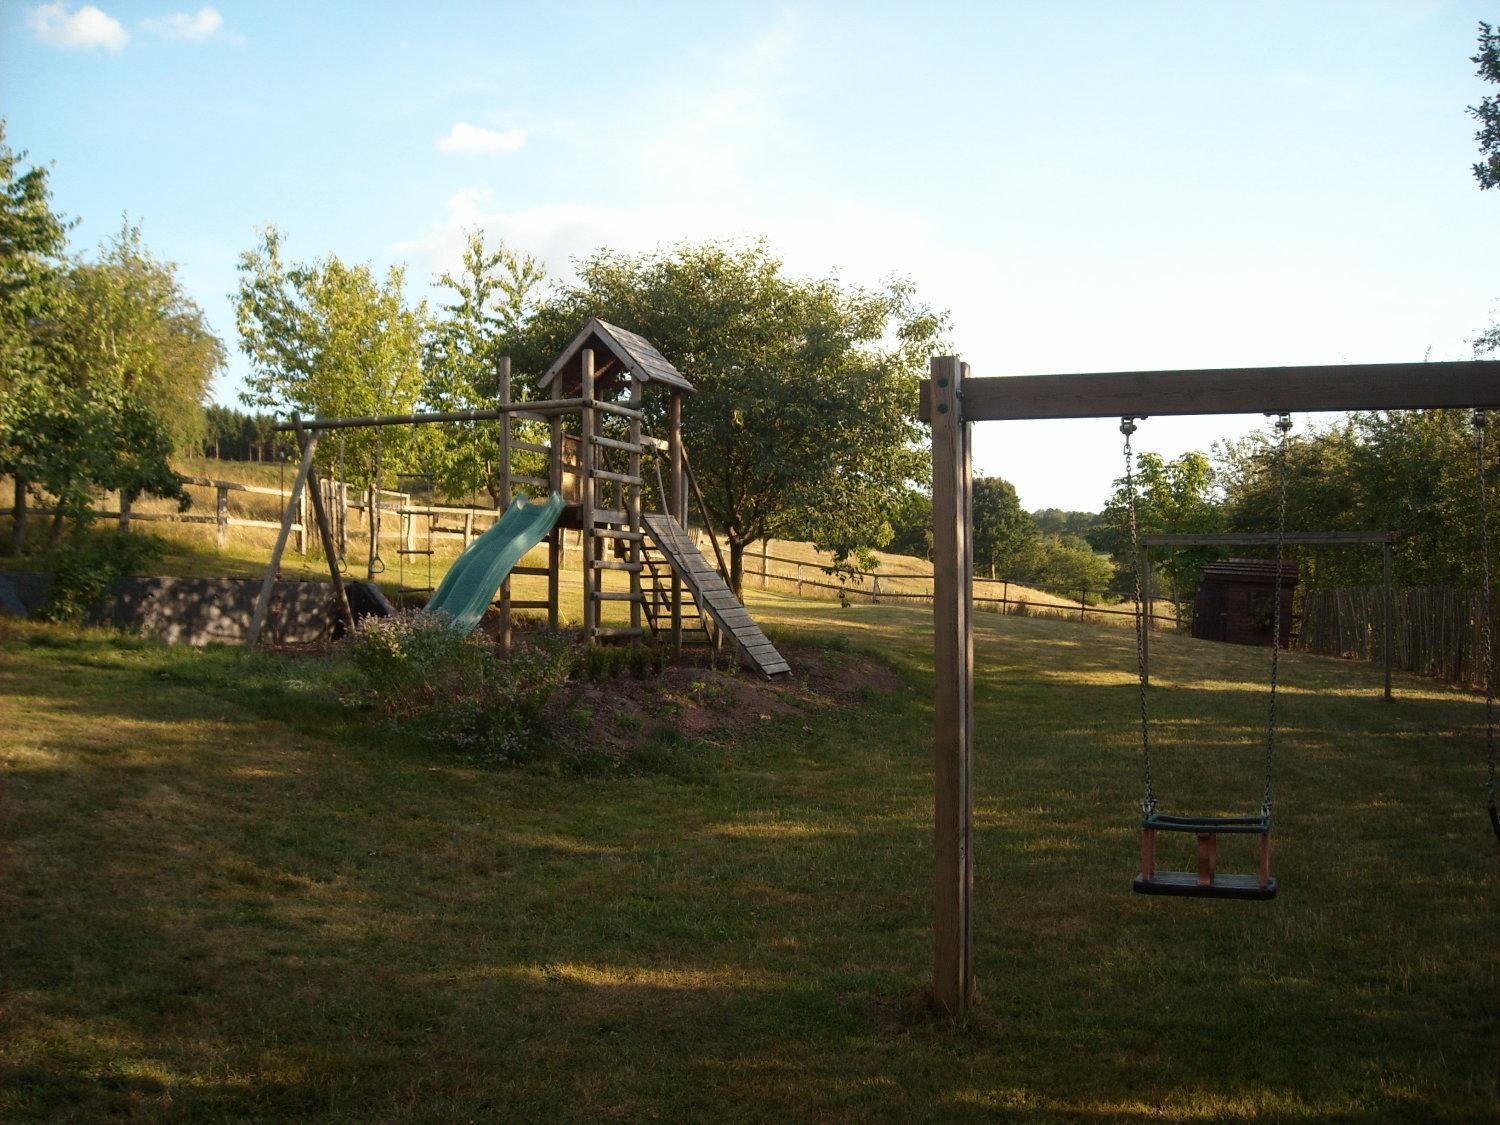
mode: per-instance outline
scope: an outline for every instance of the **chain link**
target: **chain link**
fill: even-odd
[[[1276,563],[1274,578],[1272,637],[1264,784],[1261,816],[1269,820],[1272,815],[1275,741],[1277,730],[1277,694],[1279,675],[1279,656],[1282,640],[1283,575],[1288,484],[1287,463],[1288,436],[1292,427],[1291,414],[1280,413],[1275,424],[1278,434],[1277,454],[1278,496]]]
[[[1125,480],[1130,535],[1134,560],[1135,630],[1144,793],[1141,807],[1144,815],[1150,817],[1158,807],[1154,791],[1149,735],[1145,630],[1148,626],[1148,610],[1143,601],[1143,587],[1142,558],[1139,537],[1132,437],[1136,429],[1134,417],[1121,418],[1120,431],[1124,436]]]
[[[1487,416],[1483,409],[1476,409],[1472,416],[1477,473],[1480,550],[1483,583],[1481,633],[1482,663],[1485,687],[1486,757],[1486,798],[1492,824],[1500,836],[1500,819],[1497,815],[1494,695],[1494,668],[1492,632],[1493,610],[1487,507],[1487,487],[1485,457],[1485,444]]]

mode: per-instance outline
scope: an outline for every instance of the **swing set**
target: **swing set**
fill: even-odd
[[[1136,639],[1143,779],[1141,863],[1132,888],[1143,894],[1266,900],[1277,894],[1270,862],[1278,668],[1281,634],[1280,581],[1276,586],[1262,797],[1256,813],[1235,817],[1175,815],[1159,811],[1151,769],[1141,550],[1135,517],[1134,460],[1130,443],[1138,421],[1147,417],[1262,414],[1276,419],[1279,501],[1274,542],[1279,565],[1286,545],[1286,446],[1291,413],[1454,408],[1473,409],[1483,564],[1482,640],[1486,687],[1486,795],[1490,823],[1500,839],[1495,790],[1492,612],[1484,454],[1485,410],[1500,407],[1500,361],[1475,361],[1125,372],[974,379],[958,356],[933,357],[929,379],[921,385],[920,415],[932,428],[933,478],[935,830],[934,1002],[953,1019],[965,1018],[973,997],[973,764],[974,698],[972,619],[972,422],[999,420],[1119,418],[1125,439],[1131,530],[1136,549]],[[1254,874],[1222,875],[1216,870],[1219,835],[1249,835],[1259,837],[1259,870]],[[1156,839],[1161,832],[1194,834],[1198,842],[1196,871],[1166,872],[1156,867]]]

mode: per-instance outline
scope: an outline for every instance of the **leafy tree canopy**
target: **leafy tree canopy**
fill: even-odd
[[[738,586],[745,546],[757,538],[807,535],[842,559],[890,539],[890,515],[911,483],[922,481],[931,470],[918,443],[926,432],[916,416],[917,385],[940,342],[946,318],[919,302],[909,282],[896,279],[877,289],[790,275],[767,244],[710,242],[640,255],[602,250],[580,265],[577,282],[557,288],[540,304],[514,349],[518,368],[542,371],[592,315],[645,335],[698,389],[684,408],[684,438],[715,523],[729,537],[732,577]],[[659,421],[664,396],[647,403]]]
[[[1472,166],[1472,171],[1482,190],[1500,186],[1500,95],[1487,95],[1482,98],[1477,106],[1468,106],[1468,111],[1480,125],[1475,137],[1483,159]],[[1481,21],[1478,25],[1478,52],[1469,60],[1477,66],[1476,75],[1487,83],[1500,85],[1500,33],[1496,33],[1490,24]]]
[[[426,303],[409,308],[403,295],[404,268],[392,267],[382,280],[368,264],[348,265],[332,255],[311,263],[288,263],[282,256],[282,234],[269,226],[257,247],[240,255],[240,282],[235,297],[241,349],[251,362],[244,403],[307,416],[336,416],[410,412],[416,405],[423,386],[422,358],[427,319]],[[419,443],[433,439],[406,426],[344,431],[321,445],[318,456],[325,468],[342,468],[343,479],[369,481],[378,450],[385,468],[423,467],[427,459]]]

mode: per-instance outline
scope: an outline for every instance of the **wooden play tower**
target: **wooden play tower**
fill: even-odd
[[[528,402],[512,402],[509,363],[501,362],[501,495],[560,493],[568,503],[549,539],[546,567],[517,567],[511,574],[546,574],[549,586],[546,601],[524,602],[513,599],[508,578],[499,595],[502,643],[508,643],[513,609],[546,609],[551,628],[558,628],[563,532],[573,530],[580,536],[583,580],[582,641],[622,638],[636,644],[649,634],[669,642],[674,654],[681,654],[685,634],[699,633],[712,644],[732,646],[742,663],[766,676],[786,675],[791,669],[729,588],[717,543],[691,473],[681,433],[683,398],[695,389],[644,337],[593,318],[540,377],[537,388],[548,397]],[[694,492],[719,565],[709,563],[686,530],[690,491]],[[647,393],[666,393],[665,439],[645,433]],[[544,478],[513,472],[513,457],[527,453],[543,457],[549,470]],[[664,511],[643,510],[646,460],[650,460]],[[629,604],[628,626],[603,626],[603,606],[610,601]],[[539,442],[516,434],[517,423],[546,423],[549,439]],[[628,590],[605,590],[604,575],[611,570],[628,575]],[[577,416],[576,428],[567,426],[569,416]]]
[[[593,318],[537,381],[544,398],[514,401],[509,358],[498,362],[498,406],[477,410],[305,420],[295,416],[274,428],[297,434],[302,459],[249,630],[247,644],[254,648],[264,623],[287,539],[310,475],[319,438],[327,430],[500,421],[500,493],[507,503],[521,493],[538,500],[556,492],[566,503],[547,539],[547,564],[512,566],[498,592],[501,646],[509,648],[515,609],[546,609],[549,628],[558,630],[564,531],[577,531],[581,545],[583,597],[581,639],[585,644],[619,638],[638,646],[647,635],[669,642],[674,655],[681,655],[685,634],[699,633],[712,647],[733,649],[741,663],[770,678],[790,673],[790,668],[729,587],[727,569],[680,435],[683,399],[694,387],[645,338]],[[308,489],[329,568],[335,602],[347,629],[355,625],[329,517],[319,488]],[[645,433],[647,393],[654,387],[667,393],[665,440]],[[547,577],[547,598],[521,602],[512,597],[511,580],[516,574]],[[686,529],[690,491],[718,564],[710,564]],[[662,511],[643,511],[645,461],[650,458]],[[629,625],[602,625],[603,608],[609,602],[628,603]],[[606,590],[604,575],[612,570],[628,575],[627,590]],[[545,474],[515,471],[518,456],[527,470],[545,466]],[[432,555],[407,541],[403,554]],[[372,537],[372,579],[377,551]]]

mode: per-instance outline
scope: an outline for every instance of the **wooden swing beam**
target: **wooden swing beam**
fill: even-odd
[[[951,1019],[964,1020],[973,998],[972,931],[972,767],[973,761],[972,518],[971,425],[983,421],[1451,408],[1500,408],[1500,361],[1477,361],[1066,374],[972,379],[957,356],[933,357],[930,376],[920,387],[920,416],[932,427],[933,477],[935,824],[934,1000]]]

